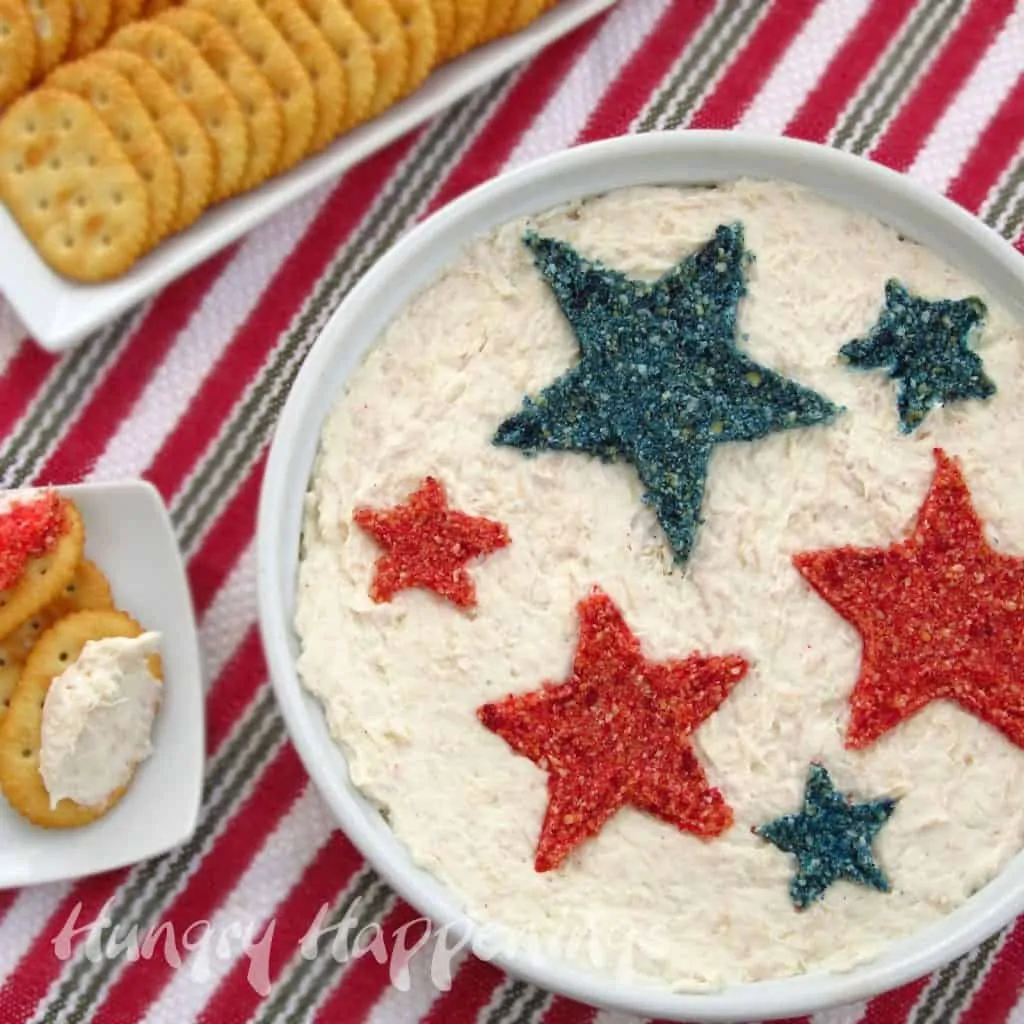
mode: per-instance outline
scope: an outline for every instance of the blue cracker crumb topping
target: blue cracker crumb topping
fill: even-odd
[[[654,283],[637,280],[580,256],[568,243],[527,233],[525,239],[537,267],[554,294],[580,345],[581,361],[534,397],[525,397],[521,410],[501,423],[493,439],[495,444],[516,447],[528,455],[547,450],[583,452],[605,460],[626,460],[634,465],[645,488],[644,501],[653,506],[678,562],[685,563],[693,547],[712,448],[719,443],[756,440],[776,431],[831,422],[840,410],[821,395],[753,361],[736,347],[737,307],[746,290],[744,269],[751,259],[744,246],[742,225],[719,226],[711,240]]]

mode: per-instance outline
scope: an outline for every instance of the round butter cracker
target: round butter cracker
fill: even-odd
[[[320,151],[338,136],[345,117],[347,102],[347,89],[344,71],[338,56],[296,0],[257,0],[258,4],[301,62],[309,77],[316,100],[317,114],[313,133],[308,146],[307,155]]]
[[[347,99],[345,115],[339,130],[344,132],[365,120],[369,115],[376,87],[376,67],[372,48],[368,36],[341,0],[302,0],[303,8],[341,60],[346,79]]]
[[[400,96],[406,80],[410,61],[409,46],[401,21],[389,0],[349,0],[349,7],[354,17],[366,33],[370,41],[376,68],[376,87],[370,110],[370,116],[376,116],[391,106]]]
[[[33,23],[36,40],[35,77],[40,78],[44,76],[63,59],[70,43],[72,20],[72,0],[26,0]]]
[[[309,76],[298,58],[271,22],[253,0],[191,0],[187,6],[206,11],[218,19],[231,33],[271,84],[282,110],[284,135],[276,169],[279,174],[289,169],[306,156],[317,118],[316,99]]]
[[[15,586],[0,593],[0,636],[7,637],[44,608],[60,597],[73,578],[81,560],[85,539],[84,525],[77,509],[72,502],[63,500],[66,528],[50,551],[29,561],[21,578]],[[82,102],[76,97],[71,97],[76,104]]]
[[[90,56],[90,60],[109,66],[122,75],[130,82],[163,138],[178,169],[180,186],[177,210],[170,230],[179,232],[191,225],[212,201],[214,188],[215,154],[212,142],[190,109],[160,74],[139,55],[123,50],[101,49]]]
[[[83,56],[97,48],[107,36],[113,11],[112,0],[72,0],[72,14],[71,35],[66,55],[71,59]]]
[[[239,189],[244,191],[258,186],[275,172],[283,141],[283,116],[281,107],[269,82],[229,31],[208,12],[192,8],[175,7],[161,14],[158,20],[179,32],[191,42],[233,93],[248,123],[251,144],[248,163]]]
[[[156,21],[131,23],[116,33],[108,43],[109,48],[126,50],[138,54],[148,61],[176,91],[193,113],[213,143],[216,160],[214,200],[225,199],[236,193],[243,178],[248,160],[250,144],[246,120],[235,97],[191,43],[177,31]]]
[[[452,43],[447,55],[449,59],[455,59],[479,44],[487,13],[487,0],[455,0],[455,32]]]
[[[143,631],[140,625],[122,611],[80,611],[62,618],[40,637],[29,656],[11,697],[7,711],[0,726],[0,786],[11,806],[30,822],[45,828],[69,828],[85,825],[107,813],[125,794],[127,786],[116,789],[101,806],[86,806],[64,798],[53,809],[39,769],[43,708],[50,685],[79,655],[87,642],[112,637],[138,637]],[[162,666],[158,655],[150,658],[151,672],[162,681]]]
[[[24,0],[0,0],[0,109],[20,96],[29,85],[36,66],[36,37],[32,18]]]
[[[144,182],[97,112],[78,95],[42,86],[18,100],[0,119],[0,197],[43,259],[57,272],[81,281],[104,281],[126,271],[144,250],[149,236],[149,200]],[[0,608],[0,636],[18,623],[7,623]]]
[[[110,22],[107,32],[112,33],[125,25],[142,18],[143,0],[112,0],[112,6]]]
[[[430,0],[391,0],[406,37],[409,57],[405,80],[400,95],[408,95],[420,86],[438,62],[437,31],[436,19]]]
[[[86,100],[101,117],[143,180],[148,193],[150,217],[148,247],[155,246],[169,231],[177,214],[180,185],[178,170],[168,147],[129,80],[108,66],[90,58],[60,66],[47,79],[47,85],[78,95]]]
[[[446,60],[454,40],[456,19],[455,0],[430,0],[435,19],[437,39],[437,59],[438,63]]]
[[[13,632],[0,639],[0,721],[5,713],[12,693],[28,657],[40,636],[58,620],[74,612],[86,610],[111,610],[114,606],[109,581],[95,563],[85,560],[79,564],[71,580],[57,598],[31,617]]]

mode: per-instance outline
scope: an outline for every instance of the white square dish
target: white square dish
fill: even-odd
[[[161,244],[125,274],[105,284],[79,284],[56,274],[42,260],[4,207],[0,207],[0,290],[37,342],[48,351],[59,352],[71,347],[94,330],[139,303],[307,193],[376,152],[491,79],[495,78],[612,5],[615,0],[565,0],[524,30],[472,52],[435,72],[413,95],[370,122],[345,135],[321,153],[257,189],[219,205],[204,214],[196,224]]]
[[[82,829],[48,830],[34,826],[20,817],[6,802],[0,799],[0,888],[11,888],[104,872],[163,853],[187,840],[196,826],[201,800],[205,746],[203,692],[198,639],[185,570],[166,509],[155,487],[144,481],[59,487],[58,492],[76,502],[86,528],[86,553],[108,576],[117,606],[129,613],[145,627],[160,632],[164,676],[163,700],[154,725],[152,756],[140,766],[126,795],[108,814]]]

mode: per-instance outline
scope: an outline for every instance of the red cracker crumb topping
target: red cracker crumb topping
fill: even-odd
[[[659,663],[644,658],[639,642],[610,598],[597,588],[578,605],[579,635],[571,674],[567,681],[484,705],[477,710],[480,722],[548,773],[548,805],[536,851],[535,866],[540,873],[557,867],[583,841],[598,834],[607,820],[624,804],[636,807],[701,837],[714,837],[730,827],[734,815],[720,792],[709,784],[688,737],[717,709],[748,670],[747,662],[739,656],[704,657],[700,655]]]
[[[8,510],[0,513],[0,591],[8,590],[17,584],[30,560],[46,553],[54,547],[67,528],[67,522],[62,499],[54,491],[46,491],[27,500],[16,500]]]
[[[857,629],[864,641],[860,674],[850,698],[851,717],[845,746],[863,748],[934,700],[949,699],[1001,731],[1014,743],[1024,748],[1024,559],[999,553],[989,545],[958,463],[936,448],[936,471],[910,537],[887,548],[859,549],[847,547],[798,554],[793,558],[797,569],[824,600]]]
[[[476,606],[475,586],[465,567],[470,560],[502,548],[510,542],[504,524],[449,509],[443,484],[428,476],[404,504],[385,510],[358,508],[353,515],[354,523],[372,536],[385,552],[377,561],[370,589],[370,597],[378,603],[389,602],[399,591],[414,587],[429,589],[462,609]]]

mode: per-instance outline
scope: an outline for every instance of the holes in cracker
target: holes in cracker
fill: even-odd
[[[108,233],[104,233],[101,237],[100,241],[102,246],[106,248],[110,247],[112,243],[112,236]]]
[[[288,102],[292,95],[290,90],[286,88],[282,88],[278,93],[279,99],[283,102]]]
[[[31,749],[27,748],[23,748],[21,752],[22,759],[28,759],[32,757],[32,753]]]
[[[95,95],[95,101],[98,107],[107,107],[110,103],[110,97],[108,91],[100,89]]]
[[[61,158],[57,156],[53,156],[49,161],[49,166],[51,170],[57,171],[61,169],[63,165]]]
[[[179,84],[179,93],[184,96],[190,96],[193,91],[192,82],[188,79],[183,79]]]
[[[26,133],[31,135],[36,133],[37,127],[37,123],[33,118],[29,118],[24,123],[24,130]]]
[[[58,656],[59,661],[64,662],[68,661],[69,656],[67,651],[61,651]]]
[[[219,116],[216,115],[209,118],[207,122],[208,126],[214,131],[218,131],[222,126],[222,122]]]

